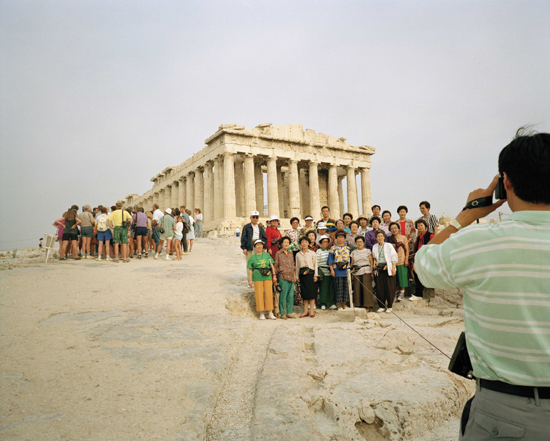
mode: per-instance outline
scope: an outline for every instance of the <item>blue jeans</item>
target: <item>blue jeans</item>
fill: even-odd
[[[203,232],[202,231],[202,225],[203,221],[197,221],[195,224],[195,236],[198,238],[202,237]]]

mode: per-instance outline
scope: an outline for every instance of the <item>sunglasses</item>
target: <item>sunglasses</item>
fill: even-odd
[[[260,218],[258,217],[260,216],[251,216],[251,218],[256,219]]]

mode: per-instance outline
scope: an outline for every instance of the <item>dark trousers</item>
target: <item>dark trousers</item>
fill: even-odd
[[[415,285],[415,296],[419,297],[423,297],[423,295],[424,287],[420,281],[416,272],[414,271],[413,270]]]
[[[187,233],[184,228],[182,233],[181,246],[182,244],[183,252],[187,253],[188,252],[187,239],[186,237]]]
[[[370,308],[374,308],[374,299],[372,291],[372,281],[371,274],[364,274],[359,276],[352,275],[353,283],[353,305],[359,307]]]
[[[395,294],[396,276],[389,276],[387,271],[381,270],[380,269],[378,277],[376,277],[377,292],[377,296],[379,300],[379,305],[381,308],[385,308],[387,303],[387,308],[392,308],[393,303]]]

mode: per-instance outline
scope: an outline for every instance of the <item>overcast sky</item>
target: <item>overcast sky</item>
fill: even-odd
[[[43,1],[1,0],[0,5],[0,127],[1,175],[0,250],[36,246],[41,234],[55,231],[50,224],[72,204],[109,205],[131,193],[141,194],[151,188],[150,178],[167,166],[179,164],[200,149],[221,123],[236,123],[250,128],[267,121],[277,125],[301,123],[307,128],[346,139],[353,145],[370,145],[377,149],[372,159],[371,180],[373,201],[394,212],[399,204],[409,205],[410,218],[419,217],[418,202],[425,199],[432,203],[432,213],[454,215],[463,207],[468,191],[488,184],[497,171],[497,155],[521,125],[534,124],[539,131],[550,132],[550,1],[252,1]]]

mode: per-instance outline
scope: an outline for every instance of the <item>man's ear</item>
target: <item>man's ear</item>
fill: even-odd
[[[504,173],[504,178],[503,182],[506,190],[508,191],[513,190],[513,187],[511,182],[506,173]]]

